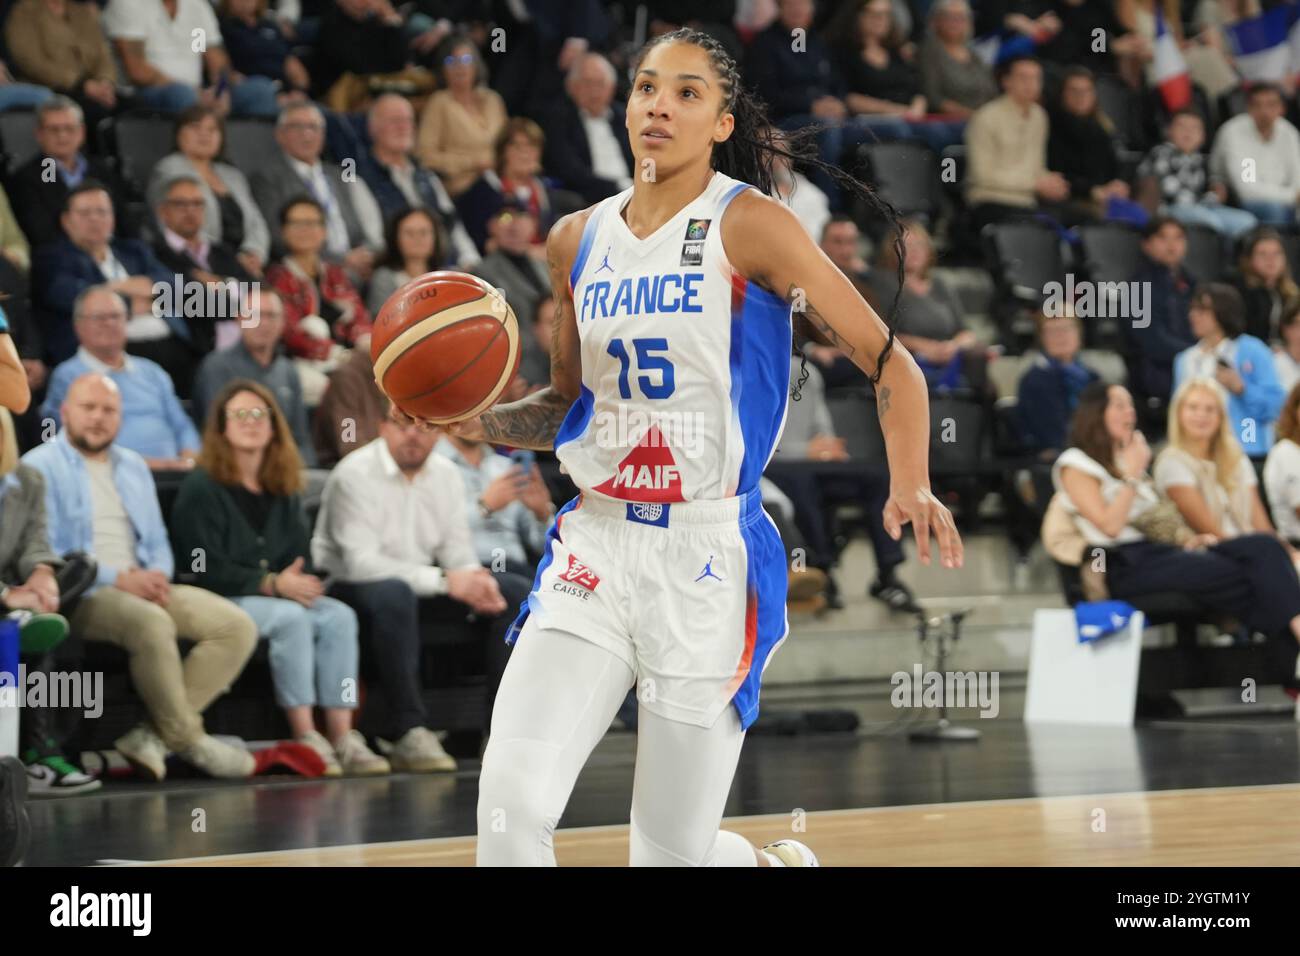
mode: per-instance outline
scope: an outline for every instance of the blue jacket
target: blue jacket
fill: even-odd
[[[73,357],[58,365],[51,374],[45,399],[41,407],[41,418],[50,418],[60,428],[60,407],[72,382],[87,372],[102,371],[118,385],[122,404],[121,424],[116,443],[147,458],[175,458],[182,449],[199,450],[201,442],[197,429],[182,407],[169,374],[153,361],[139,356],[126,356],[124,369],[105,370],[80,350]]]
[[[50,317],[46,329],[46,351],[52,365],[65,361],[75,353],[78,345],[72,326],[72,309],[76,298],[85,288],[106,282],[105,278],[92,257],[66,238],[35,249],[31,271],[34,308]],[[157,282],[174,285],[175,275],[163,266],[146,243],[131,239],[114,239],[109,243],[113,254],[131,276],[147,276]],[[181,317],[165,313],[164,318],[177,336],[186,341],[191,341],[191,332]]]
[[[780,120],[793,115],[810,114],[812,102],[824,96],[844,97],[844,84],[832,59],[829,48],[818,32],[809,30],[804,34],[802,48],[796,48],[791,31],[778,21],[753,39],[747,53],[744,73],[759,95],[769,106],[774,119]]]
[[[1266,456],[1273,443],[1273,426],[1286,396],[1277,378],[1272,352],[1264,342],[1250,335],[1243,334],[1236,338],[1234,368],[1243,380],[1245,386],[1241,395],[1228,394],[1228,410],[1237,438],[1246,454],[1255,458]],[[1175,391],[1187,379],[1189,358],[1196,346],[1179,353],[1175,359],[1173,387]]]
[[[81,550],[92,555],[94,551],[93,507],[90,480],[82,454],[71,445],[63,429],[53,439],[32,449],[21,458],[24,463],[40,471],[45,480],[46,507],[51,550],[61,554],[71,550]],[[137,563],[142,568],[161,571],[170,579],[174,572],[173,556],[151,472],[140,455],[114,444],[109,450],[114,483],[136,536],[135,554]],[[95,583],[87,593],[114,583],[120,569],[100,563]]]
[[[1098,374],[1077,361],[1068,369],[1040,354],[1023,374],[1018,387],[1018,399],[1016,409],[1025,443],[1033,453],[1050,449],[1064,450],[1068,446],[1067,437],[1077,395],[1083,386],[1097,380]]]

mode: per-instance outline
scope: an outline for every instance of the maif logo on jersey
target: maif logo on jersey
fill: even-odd
[[[683,502],[680,468],[657,427],[652,426],[640,441],[618,465],[614,477],[594,486],[593,490],[618,499],[647,502]]]

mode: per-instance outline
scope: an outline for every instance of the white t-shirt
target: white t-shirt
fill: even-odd
[[[1300,364],[1285,351],[1279,350],[1274,352],[1274,364],[1278,380],[1284,392],[1288,394],[1300,380]]]
[[[1153,472],[1153,477],[1157,490],[1165,494],[1170,487],[1193,487],[1205,494],[1213,492],[1215,498],[1207,503],[1212,512],[1220,515],[1220,529],[1225,537],[1233,537],[1252,532],[1250,525],[1242,526],[1232,508],[1228,491],[1217,479],[1216,466],[1213,461],[1199,459],[1173,448],[1167,448],[1157,458]],[[1258,483],[1254,468],[1249,459],[1243,456],[1237,465],[1236,484],[1239,494],[1249,494],[1243,490],[1255,487]],[[1249,513],[1248,497],[1238,501],[1238,510],[1244,516]]]
[[[93,513],[94,556],[100,565],[123,571],[136,566],[134,530],[114,483],[111,462],[84,460],[89,474]]]
[[[1300,446],[1289,439],[1279,439],[1268,453],[1263,475],[1265,488],[1275,526],[1284,538],[1300,541],[1300,519],[1296,514],[1296,508],[1300,506]]]
[[[196,39],[202,39],[205,48],[221,47],[223,42],[218,23],[210,3],[205,0],[177,0],[176,19],[169,18],[161,0],[111,0],[103,13],[103,24],[107,36],[114,40],[144,40],[144,58],[154,67],[180,83],[196,88],[203,85],[203,54],[195,51]]]
[[[580,114],[588,140],[591,157],[592,172],[598,177],[615,182],[621,190],[630,186],[632,182],[626,158],[609,122],[607,117],[593,117],[580,110]]]
[[[1130,524],[1126,525],[1116,537],[1109,536],[1082,516],[1061,483],[1061,471],[1068,466],[1100,480],[1102,498],[1108,505],[1126,484],[1114,476],[1102,465],[1077,448],[1069,448],[1060,455],[1053,466],[1052,477],[1054,488],[1061,493],[1066,510],[1071,514],[1088,544],[1106,546],[1130,543],[1143,540],[1145,536]],[[1158,495],[1148,481],[1139,485],[1127,519],[1131,521],[1158,503]]]

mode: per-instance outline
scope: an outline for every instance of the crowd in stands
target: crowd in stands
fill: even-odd
[[[2,420],[0,600],[40,624],[61,613],[77,638],[120,646],[147,718],[116,746],[146,777],[161,779],[169,752],[215,777],[252,774],[248,753],[205,733],[203,713],[266,640],[276,699],[293,738],[313,749],[330,774],[454,769],[427,716],[418,663],[430,628],[467,620],[483,644],[487,713],[509,649],[501,639],[528,590],[561,487],[493,448],[397,425],[372,376],[369,331],[390,295],[413,277],[439,268],[474,272],[503,291],[523,327],[521,367],[508,400],[547,385],[553,312],[545,240],[557,218],[627,189],[637,175],[623,108],[636,41],[689,24],[719,38],[785,135],[807,129],[822,160],[858,173],[861,147],[903,140],[961,169],[937,210],[906,218],[901,249],[825,168],[777,164],[774,186],[861,294],[896,323],[935,395],[994,413],[990,366],[1002,352],[976,337],[958,293],[935,267],[965,255],[994,270],[979,230],[1025,221],[1049,224],[1064,247],[1078,244],[1077,226],[1111,222],[1142,233],[1130,278],[1149,289],[1149,314],[1119,326],[1128,386],[1102,380],[1080,355],[1093,334],[1086,319],[1034,310],[1038,337],[1020,381],[1011,442],[1016,460],[1041,478],[1040,511],[1053,491],[1088,544],[1109,548],[1112,597],[1186,588],[1265,635],[1300,634],[1300,594],[1290,541],[1300,536],[1300,292],[1291,270],[1300,167],[1293,74],[1246,75],[1232,55],[1231,26],[1261,13],[1261,3],[1148,0],[653,0],[637,8],[591,0],[424,0],[395,7],[389,0],[22,0],[4,5],[0,113],[31,111],[35,148],[7,139],[0,205],[0,402],[16,412]],[[877,565],[866,591],[894,611],[915,611],[916,598],[897,574],[906,552],[879,524],[888,485],[882,463],[856,460],[831,411],[843,396],[873,397],[865,374],[836,351],[809,342],[790,361],[799,392],[765,485],[788,546],[801,548],[835,608],[839,504],[862,509]],[[69,761],[51,730],[24,727],[24,757],[44,793],[74,792],[97,785]],[[1173,34],[1196,94],[1179,105],[1160,101],[1153,62],[1159,22]],[[121,120],[148,114],[171,144],[143,168]],[[1137,519],[1163,502],[1175,504],[1190,534],[1180,543],[1154,540]],[[381,747],[355,727],[360,672],[386,708]],[[1211,277],[1188,268],[1189,230],[1212,230],[1222,269]],[[256,152],[230,148],[253,119],[262,123]],[[1153,470],[1144,431],[1170,437]]]

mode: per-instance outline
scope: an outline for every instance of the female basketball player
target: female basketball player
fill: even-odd
[[[737,834],[717,830],[746,730],[758,715],[758,679],[784,635],[787,567],[782,543],[759,498],[758,481],[780,437],[788,395],[793,313],[799,335],[839,348],[872,377],[892,476],[884,523],[895,538],[911,522],[922,561],[929,563],[933,536],[944,567],[960,567],[963,547],[950,514],[929,490],[927,388],[918,366],[786,207],[772,198],[771,164],[793,148],[773,138],[761,109],[742,90],[736,66],[715,39],[683,29],[651,41],[638,64],[626,116],[638,173],[631,189],[557,222],[548,239],[548,258],[557,303],[550,388],[452,427],[460,434],[518,447],[554,450],[582,493],[556,516],[530,597],[510,635],[517,640],[498,693],[480,780],[478,863],[555,865],[552,836],[580,770],[634,684],[640,706],[630,843],[632,865],[818,865],[809,848],[787,839],[758,850]],[[840,173],[852,188],[887,210],[867,188]]]

